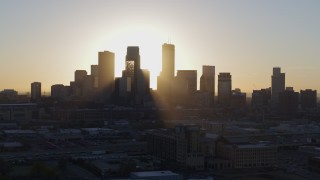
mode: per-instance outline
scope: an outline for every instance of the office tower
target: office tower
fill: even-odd
[[[137,93],[138,89],[137,83],[136,83],[139,78],[140,74],[140,60],[139,47],[135,46],[129,46],[128,48],[127,46],[126,64],[126,73],[127,85],[131,87],[128,87],[128,88],[133,94],[133,96]]]
[[[31,84],[31,101],[39,101],[41,98],[41,83],[39,82],[34,82],[32,83]]]
[[[166,44],[166,43],[162,45],[162,72],[165,79],[170,78],[174,78],[175,72],[175,46],[172,44]]]
[[[297,114],[299,109],[299,94],[298,92],[294,92],[293,88],[287,88],[287,89],[279,93],[279,107],[280,113],[288,115]]]
[[[76,70],[75,73],[75,83],[80,84],[83,82],[87,75],[87,71],[85,70]]]
[[[51,88],[51,97],[55,99],[60,100],[62,101],[67,99],[68,95],[67,91],[64,85],[60,84],[54,84],[56,85],[52,85]]]
[[[279,93],[284,91],[285,89],[285,73],[281,73],[281,68],[279,67],[274,67],[273,70],[273,74],[271,78],[272,78],[271,95],[271,99],[273,104],[277,104],[279,101]]]
[[[252,96],[251,105],[253,108],[257,108],[259,109],[264,108],[268,106],[269,102],[271,99],[271,88],[266,88],[268,89],[254,90],[253,91]]]
[[[161,96],[163,96],[169,98],[172,88],[172,82],[174,78],[175,72],[175,46],[171,44],[166,44],[166,43],[162,45],[162,70],[160,73],[160,74],[157,79],[157,90]]]
[[[82,85],[82,90],[81,99],[84,100],[89,101],[93,100],[94,96],[95,98],[96,93],[97,93],[95,88],[94,85],[95,82],[93,81],[95,80],[93,75],[87,75],[84,79]]]
[[[317,91],[315,90],[307,89],[305,90],[301,90],[300,92],[301,108],[305,110],[305,109],[309,109],[316,108],[317,106]]]
[[[94,88],[98,88],[98,84],[99,84],[98,80],[99,74],[99,65],[91,65],[91,76],[92,76],[94,80],[93,79],[94,83]]]
[[[113,91],[114,86],[115,70],[115,54],[111,52],[107,51],[103,51],[105,52],[99,52],[98,57],[98,84],[99,90],[103,98],[104,98],[107,100],[109,99]]]
[[[138,76],[139,78],[137,83],[138,85],[138,94],[143,95],[149,94],[150,90],[150,71],[146,69],[141,69],[140,71],[140,75]]]
[[[231,99],[231,103],[230,103],[232,108],[237,109],[242,109],[246,107],[246,93],[241,92],[241,90],[237,88],[236,89],[232,91]]]
[[[177,73],[177,75],[174,80],[173,89],[173,103],[174,101],[176,105],[189,105],[193,103],[194,101],[194,99],[193,99],[197,90],[197,71],[195,70],[178,70]]]
[[[76,70],[75,72],[74,79],[75,77],[74,81],[74,85],[72,89],[72,95],[75,97],[80,98],[83,94],[84,82],[87,76],[87,71],[83,70]]]
[[[185,86],[183,87],[188,94],[192,94],[196,92],[197,90],[197,71],[195,70],[178,70],[177,73],[176,79],[178,79],[180,81],[184,82]]]
[[[218,104],[222,105],[223,106],[228,106],[230,105],[231,95],[232,84],[231,77],[230,73],[219,73],[218,78]]]
[[[209,102],[211,106],[214,104],[215,88],[215,66],[202,66],[204,67],[202,69],[203,73],[200,79],[200,90],[201,92],[205,92],[209,93]]]
[[[128,47],[127,48],[127,52],[125,62],[125,69],[122,73],[122,78],[119,83],[120,87],[120,89],[119,87],[120,93],[119,93],[121,98],[125,99],[126,102],[132,105],[142,105],[143,101],[143,99],[148,91],[149,93],[150,83],[150,77],[149,72],[140,69],[140,60],[139,47],[135,46],[130,46]]]

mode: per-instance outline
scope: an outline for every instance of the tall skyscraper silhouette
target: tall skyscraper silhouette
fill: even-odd
[[[167,99],[167,100],[171,98],[172,88],[172,84],[174,79],[175,73],[175,46],[172,44],[166,44],[166,43],[162,45],[162,70],[160,73],[160,74],[157,79],[157,91],[159,94],[161,96]]]
[[[218,78],[218,104],[222,105],[223,106],[229,106],[230,104],[231,99],[232,87],[231,74],[229,73],[219,73]]]
[[[140,60],[139,47],[135,46],[129,46],[128,48],[127,46],[126,64],[126,73],[127,87],[128,85],[127,90],[133,93],[133,96],[135,96],[138,90],[138,85],[137,83],[139,78],[140,72]]]
[[[308,109],[312,109],[317,107],[317,91],[315,90],[308,89],[304,90],[300,90],[300,94],[301,108],[305,110]]]
[[[98,82],[99,90],[103,97],[107,100],[109,99],[114,89],[115,69],[115,55],[113,52],[105,51],[103,52],[99,52],[98,63],[99,68],[98,73]]]
[[[200,90],[201,92],[205,92],[209,93],[209,101],[210,105],[212,105],[214,104],[215,88],[215,66],[203,66],[202,71],[202,75],[200,79]]]
[[[150,84],[150,75],[149,71],[140,69],[140,60],[139,47],[137,46],[131,46],[127,47],[127,52],[125,62],[125,69],[122,73],[122,77],[117,83],[120,97],[123,101],[132,105],[142,105],[144,100],[145,94],[146,96],[149,92]]]
[[[285,73],[281,73],[281,68],[279,67],[274,67],[273,70],[273,74],[271,78],[272,82],[271,91],[271,98],[272,104],[278,104],[279,100],[279,93],[285,91]]]
[[[99,75],[99,65],[91,65],[91,74],[93,78],[94,83],[93,81],[94,87],[94,88],[98,88],[99,81],[98,83],[98,81],[99,77],[98,79]]]
[[[177,75],[174,80],[173,89],[173,97],[172,97],[176,105],[189,105],[193,103],[195,94],[197,90],[197,71],[195,70],[178,70],[177,73]]]
[[[74,76],[75,79],[74,82],[72,89],[73,92],[72,93],[74,97],[79,98],[83,95],[83,93],[84,83],[87,76],[87,71],[85,70],[76,70]]]
[[[32,83],[31,84],[31,101],[35,102],[36,101],[40,100],[41,96],[41,83],[39,82],[34,82]]]

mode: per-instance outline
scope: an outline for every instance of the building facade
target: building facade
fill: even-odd
[[[200,78],[200,92],[208,92],[209,94],[209,102],[210,106],[212,106],[214,105],[215,87],[215,66],[203,66],[202,71],[203,72],[201,77]]]
[[[231,100],[232,86],[231,74],[229,73],[219,73],[218,78],[218,104],[225,107],[230,105]]]
[[[34,82],[32,83],[31,84],[31,101],[36,102],[34,101],[39,101],[41,98],[41,83],[39,82]]]
[[[279,93],[283,92],[285,89],[285,73],[281,73],[281,68],[279,67],[274,67],[273,70],[273,74],[271,78],[272,81],[271,86],[271,99],[273,104],[278,104],[279,100]]]
[[[99,52],[98,57],[98,64],[99,68],[98,73],[98,82],[99,90],[103,99],[107,100],[107,102],[110,98],[111,94],[112,94],[114,89],[115,69],[115,56],[113,52],[105,51],[103,52]]]

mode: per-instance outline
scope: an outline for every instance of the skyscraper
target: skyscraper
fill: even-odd
[[[133,94],[134,97],[138,90],[138,86],[137,83],[139,78],[140,72],[140,60],[139,47],[135,46],[129,46],[128,48],[127,46],[126,64],[126,75],[127,85],[131,87],[127,87],[127,89],[131,91]]]
[[[144,97],[149,93],[150,83],[149,81],[150,77],[149,72],[145,70],[141,70],[140,65],[140,60],[139,47],[137,46],[128,46],[127,48],[127,52],[125,62],[125,69],[122,73],[122,77],[119,81],[119,95],[123,100],[123,101],[132,105],[142,105]]]
[[[168,101],[170,101],[172,93],[172,84],[174,79],[175,73],[175,46],[172,44],[166,44],[166,43],[162,45],[162,70],[157,78],[157,91],[159,95],[163,98]]]
[[[41,83],[39,82],[35,82],[31,83],[31,101],[36,101],[40,100],[41,96]]]
[[[230,73],[219,73],[218,78],[218,104],[222,105],[223,106],[228,106],[230,105],[232,88],[232,84],[231,77]]]
[[[203,72],[203,73],[200,79],[200,91],[203,92],[208,92],[210,100],[209,101],[210,105],[212,105],[214,104],[215,88],[215,66],[203,66],[202,70]]]
[[[97,65],[91,65],[91,74],[94,80],[92,81],[94,81],[93,85],[94,83],[94,88],[98,88],[98,84],[99,84],[98,80],[99,74],[99,66]]]
[[[115,70],[115,57],[114,53],[107,51],[103,51],[105,52],[99,52],[98,63],[99,68],[98,73],[98,84],[100,92],[104,98],[109,99],[113,91],[114,86]]]
[[[279,93],[284,91],[285,89],[285,73],[281,73],[281,68],[279,67],[274,67],[273,70],[273,74],[271,78],[272,82],[271,91],[271,99],[273,104],[277,104],[279,101]]]
[[[74,85],[72,89],[73,92],[72,93],[74,97],[79,98],[83,95],[84,82],[87,76],[87,71],[85,70],[76,70],[75,72],[74,79],[75,77]]]
[[[280,113],[285,114],[287,115],[298,114],[299,106],[299,92],[296,92],[292,89],[294,88],[286,88],[285,90],[279,93],[278,98],[279,105],[279,109],[278,109]]]
[[[195,94],[197,90],[197,71],[195,70],[178,70],[177,73],[177,75],[174,80],[173,87],[173,94],[172,98],[176,105],[190,105],[193,103]]]
[[[305,110],[305,109],[309,109],[316,108],[317,106],[317,91],[315,90],[308,89],[304,90],[301,90],[300,93],[301,99],[300,97],[301,103],[301,108]]]

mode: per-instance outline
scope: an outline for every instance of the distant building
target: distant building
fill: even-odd
[[[218,104],[220,104],[222,106],[229,106],[231,101],[231,93],[232,87],[231,74],[229,73],[219,73],[218,78]]]
[[[174,97],[174,101],[176,105],[189,105],[194,103],[193,101],[195,94],[197,90],[197,71],[195,70],[178,70],[177,73],[177,75],[174,80],[173,91]]]
[[[127,53],[125,61],[125,70],[122,71],[122,77],[115,82],[116,88],[115,96],[120,100],[122,104],[133,105],[137,105],[139,106],[144,104],[145,98],[149,95],[150,91],[150,71],[140,68],[140,61],[139,46],[128,46],[127,49]]]
[[[21,103],[23,104],[0,104],[0,121],[7,121],[11,122],[22,121],[28,121],[33,119],[35,117],[33,117],[37,111],[37,104],[25,103]]]
[[[304,90],[301,90],[300,93],[301,108],[304,109],[309,109],[316,108],[317,106],[317,91],[315,90],[308,89]]]
[[[268,89],[254,90],[253,90],[251,103],[251,107],[260,109],[263,108],[267,107],[269,103],[269,102],[271,99],[271,88],[266,88]]]
[[[103,98],[104,99],[108,101],[110,98],[111,94],[112,94],[114,89],[115,69],[115,55],[113,52],[105,51],[103,52],[99,52],[98,56],[98,67],[99,65],[98,72],[98,84],[99,90]]]
[[[289,115],[298,113],[299,109],[299,92],[293,92],[295,91],[291,88],[288,88],[284,91],[279,93],[279,109],[282,114],[284,114]]]
[[[236,89],[232,91],[231,102],[231,108],[238,109],[242,109],[246,107],[246,93],[242,93],[240,89],[236,88]]]
[[[175,46],[172,44],[163,44],[162,47],[162,70],[160,73],[160,74],[157,79],[157,91],[160,96],[166,99],[166,101],[169,101],[172,94],[172,86],[175,74]]]
[[[87,71],[83,70],[76,70],[75,72],[74,79],[75,77],[74,82],[73,93],[72,91],[73,96],[78,97],[78,98],[82,97],[83,93],[84,86],[84,82],[87,76]]]
[[[150,90],[150,74],[149,70],[145,69],[141,69],[139,72],[139,75],[137,81],[137,92],[135,98],[136,104],[140,104],[140,105],[144,104],[145,99],[148,94],[149,96]]]
[[[51,97],[58,100],[63,101],[68,100],[66,99],[70,96],[69,95],[67,87],[61,84],[55,84],[57,85],[52,85],[51,88]]]
[[[18,98],[18,92],[13,89],[5,89],[2,91],[0,91],[0,102],[3,103],[13,103],[17,102]]]
[[[200,127],[193,125],[183,125],[181,126],[176,126],[174,131],[170,130],[151,130],[147,132],[148,149],[151,154],[159,158],[164,161],[168,162],[175,163],[182,167],[187,167],[200,170],[204,169],[204,157],[201,151],[200,136]]]
[[[285,89],[285,73],[281,73],[281,68],[279,67],[274,67],[273,70],[273,74],[271,78],[272,82],[271,91],[271,99],[273,104],[277,104],[279,101],[279,93],[283,92]]]
[[[91,75],[93,78],[94,83],[94,87],[95,89],[99,87],[99,83],[98,79],[99,75],[99,65],[91,65]]]
[[[260,143],[255,144],[251,144],[248,142],[233,142],[232,138],[222,138],[219,140],[217,140],[216,155],[217,157],[225,160],[231,160],[232,164],[232,167],[224,166],[224,168],[244,169],[251,168],[256,168],[271,167],[275,165],[276,163],[277,151],[277,147],[273,145],[266,144]],[[221,169],[222,165],[214,167],[217,169]]]
[[[203,70],[202,76],[200,78],[200,92],[208,92],[210,96],[209,97],[209,101],[210,106],[213,106],[214,102],[215,90],[215,66],[203,66],[202,72]]]
[[[39,82],[34,82],[32,83],[31,84],[31,101],[39,101],[41,98],[41,83]]]

